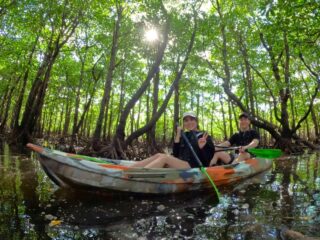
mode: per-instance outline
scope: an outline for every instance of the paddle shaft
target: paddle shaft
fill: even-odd
[[[224,146],[214,145],[215,147],[222,148],[229,148],[227,149],[232,148],[238,148],[240,147],[236,147]]]
[[[217,152],[228,151],[233,150],[238,150],[241,148],[239,147],[227,147],[221,146],[223,147],[219,146],[216,146],[215,144],[215,147],[221,148],[223,149],[217,150],[214,151]],[[250,153],[251,149],[246,149],[245,151]],[[263,149],[258,149],[261,150],[265,150]]]
[[[181,135],[184,140],[191,151],[199,166],[202,172],[203,173],[204,173],[209,180],[214,189],[216,194],[218,198],[218,201],[220,198],[220,194],[217,188],[209,174],[207,172],[198,156],[194,150],[194,149],[191,144],[189,140],[186,136],[182,129],[181,131]]]

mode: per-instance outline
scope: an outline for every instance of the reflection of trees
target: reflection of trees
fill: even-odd
[[[314,196],[313,192],[318,171],[318,159],[309,158],[309,162],[301,157],[293,157],[289,159],[274,161],[274,167],[268,181],[266,182],[267,186],[263,186],[258,184],[253,184],[246,187],[245,191],[233,191],[234,195],[230,199],[231,201],[228,207],[224,209],[223,216],[214,221],[222,221],[227,219],[228,223],[219,228],[215,228],[215,226],[210,226],[207,235],[210,239],[210,231],[213,231],[217,234],[211,238],[217,239],[216,236],[226,239],[230,238],[230,233],[238,233],[239,237],[247,239],[255,239],[254,236],[266,234],[268,236],[267,230],[270,226],[277,229],[283,224],[289,227],[300,225],[301,217],[305,217],[307,207],[304,203],[308,203],[309,206],[313,204],[311,200]],[[248,204],[249,209],[241,209],[242,204]],[[262,223],[267,221],[268,225],[262,225]],[[233,213],[237,211],[237,216]]]
[[[301,214],[306,214],[305,212],[306,206],[305,208],[297,207],[302,204],[307,203],[312,206],[314,196],[313,192],[314,192],[316,184],[316,180],[318,176],[318,159],[319,155],[314,154],[313,155],[301,156],[297,158],[292,158],[285,161],[281,160],[275,162],[275,170],[278,174],[278,177],[283,178],[280,181],[281,186],[280,191],[280,196],[281,210],[282,222],[290,227],[295,220],[299,218]]]
[[[36,172],[37,170],[30,159],[23,159],[23,156],[11,156],[9,147],[5,144],[3,156],[0,156],[0,235],[0,239],[39,239],[39,235],[45,236],[45,225],[42,218],[43,218],[40,213],[44,210],[39,207],[39,197],[36,190],[38,185],[38,181]]]
[[[290,227],[291,226],[294,219],[293,214],[294,205],[293,196],[294,192],[291,197],[290,193],[291,181],[291,177],[293,172],[296,172],[298,162],[296,157],[290,159],[282,160],[275,161],[275,165],[274,172],[276,174],[276,178],[278,178],[278,182],[280,183],[280,210],[282,218],[281,217],[281,222],[286,225]]]
[[[20,190],[22,182],[21,179],[21,173],[19,168],[20,161],[17,157],[14,162],[10,155],[9,149],[6,144],[4,147],[4,155],[0,157],[0,187],[1,185],[0,192],[0,235],[1,239],[20,239],[21,236],[23,236],[25,221],[24,216],[25,212],[25,208],[23,204],[23,197]]]
[[[25,200],[24,204],[25,204],[27,210],[26,213],[30,217],[30,221],[35,224],[35,229],[37,233],[42,233],[46,230],[44,230],[44,225],[42,224],[37,224],[38,222],[42,220],[39,219],[41,211],[39,211],[39,202],[36,193],[37,182],[35,178],[36,174],[32,169],[29,174],[24,174],[22,179],[24,183],[21,187],[21,191],[23,194]],[[27,168],[26,164],[30,164],[31,163],[27,161],[20,165],[23,172]]]
[[[290,217],[287,219],[283,219],[282,222],[291,227],[291,226],[293,219],[294,218],[291,218],[293,215],[293,211],[294,203],[292,198],[289,193],[290,183],[291,170],[289,169],[284,169],[283,174],[282,182],[281,183],[282,187],[280,190],[280,198],[281,206],[280,211],[281,209],[281,216],[285,216]],[[291,166],[292,168],[296,168],[296,164],[292,164]]]
[[[316,188],[316,180],[319,176],[320,177],[319,169],[320,153],[320,152],[315,153],[317,154],[313,154],[314,159],[313,163],[314,161],[313,177],[313,184],[314,182],[313,188]]]

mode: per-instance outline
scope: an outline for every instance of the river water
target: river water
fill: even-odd
[[[51,182],[40,167],[36,154],[26,152],[22,154],[12,150],[7,145],[3,145],[0,152],[0,239],[9,240],[34,239],[209,239],[284,239],[287,228],[310,237],[320,238],[320,153],[314,153],[275,160],[271,169],[255,177],[229,187],[221,189],[221,199],[218,204],[212,190],[175,195],[163,196],[151,196],[112,194],[97,192],[80,191],[61,189]]]

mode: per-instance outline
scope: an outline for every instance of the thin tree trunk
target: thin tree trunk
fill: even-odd
[[[110,110],[108,125],[107,140],[108,141],[110,141],[112,134],[111,130],[113,121],[113,117],[114,113],[113,112],[113,108],[111,107]],[[112,106],[114,105],[114,92],[112,92],[111,101],[111,105],[109,106]]]
[[[179,123],[180,106],[180,102],[179,97],[180,99],[179,82],[178,84],[174,91],[174,109],[173,124],[172,122],[173,129],[171,137],[171,141],[172,143],[174,138],[176,126],[178,123],[179,125],[182,123]],[[177,67],[176,72],[180,71],[179,70],[178,68],[180,64],[180,56],[179,54],[177,61]]]
[[[135,129],[134,127],[133,132],[134,130],[139,128],[140,124],[141,111],[142,101],[139,101],[138,107],[138,111],[137,115],[138,113],[137,119],[135,123]]]
[[[53,126],[52,133],[55,134],[56,134],[57,130],[57,125],[56,127],[57,120],[57,116],[54,116],[54,120],[53,124],[52,128]],[[53,112],[58,112],[58,110],[56,109],[54,109]]]
[[[46,124],[47,118],[47,114],[45,110],[44,112],[41,116],[41,120],[40,117],[37,124],[38,129],[36,129],[35,134],[35,135],[42,136],[44,132],[43,131],[44,128]]]
[[[70,121],[71,115],[70,106],[70,102],[71,101],[67,100],[65,114],[65,119],[63,131],[63,136],[66,136],[68,133]]]
[[[2,95],[1,98],[2,101],[0,105],[0,124],[1,124],[3,116],[4,110],[5,107],[7,102],[7,98],[9,94],[10,90],[10,79],[4,91],[3,97]]]
[[[52,125],[53,118],[53,114],[51,110],[49,113],[49,117],[47,126],[48,126],[46,133],[47,133],[47,136],[49,139],[51,132],[52,127],[53,123]]]
[[[18,82],[19,82],[21,76],[19,76],[16,81],[12,84],[9,85],[13,85],[10,87],[5,100],[3,103],[2,115],[2,119],[0,119],[1,120],[0,125],[0,132],[3,132],[7,124],[7,120],[9,115],[9,112],[12,101],[12,95]]]
[[[231,103],[230,106],[231,104],[231,109],[233,116],[233,120],[236,127],[237,131],[240,131],[240,127],[238,123],[238,118],[235,107],[235,104]]]
[[[295,111],[294,105],[295,107],[294,102],[294,100],[292,96],[292,95],[291,93],[289,98],[290,100],[290,106],[292,118],[291,116],[292,123],[291,126],[292,130],[295,126],[296,124],[296,118],[295,120],[296,116]]]
[[[77,124],[75,130],[74,128],[74,132],[75,136],[79,131],[83,125],[84,119],[86,115],[87,115],[89,110],[96,91],[98,81],[99,81],[102,74],[102,70],[96,77],[95,71],[95,68],[102,56],[101,54],[101,56],[95,63],[91,70],[92,74],[93,82],[93,88],[90,94],[90,90],[89,89],[86,95],[86,99],[88,99],[85,104],[84,107],[83,111]],[[89,98],[88,96],[89,94]]]
[[[79,128],[79,132],[80,136],[88,137],[89,139],[88,130],[89,128],[90,130],[90,125],[88,123],[88,119],[91,113],[90,114],[90,110],[89,108],[87,112],[83,117],[83,122],[80,129]]]
[[[103,135],[102,137],[105,142],[106,138],[107,132],[106,134],[107,128],[108,119],[109,109],[109,103],[108,103],[105,110],[105,114],[104,112],[105,115],[103,119],[103,123],[102,127],[103,127],[102,133],[103,131]],[[112,97],[112,94],[111,95]]]
[[[316,116],[315,111],[313,108],[311,111],[311,115],[315,130],[315,134],[316,138],[319,138],[320,137],[319,128],[319,122]]]
[[[248,85],[248,81],[247,81],[245,72],[243,64],[241,64],[242,77],[244,81],[243,80],[244,84],[244,89],[245,97],[244,101],[245,101],[244,103],[246,107],[247,108],[249,109],[250,108],[249,105],[249,100]]]
[[[250,108],[249,108],[253,115],[257,115],[255,112],[255,108],[254,103],[255,103],[254,99],[253,84],[253,77],[251,73],[251,69],[248,58],[248,52],[247,48],[246,43],[243,39],[242,34],[239,34],[239,41],[240,48],[243,58],[245,66],[245,80],[247,87],[248,87],[247,92],[248,95]]]
[[[158,110],[155,115],[153,115],[150,121],[143,127],[137,130],[128,137],[125,142],[125,146],[130,145],[132,141],[151,129],[155,124],[161,116],[165,110],[169,101],[171,97],[181,78],[188,61],[190,53],[193,47],[196,32],[197,28],[197,24],[195,20],[195,24],[194,28],[189,45],[187,49],[185,57],[179,70],[177,73],[175,78],[170,88],[164,101],[161,106]]]
[[[167,139],[167,125],[168,127],[167,121],[167,117],[166,110],[163,115],[163,135],[162,142],[165,143],[166,143]],[[164,92],[166,92],[167,87],[166,80],[164,83]],[[179,109],[179,106],[178,107]],[[173,141],[173,138],[172,139]]]
[[[249,113],[251,122],[258,127],[262,127],[266,130],[275,138],[277,146],[289,152],[301,151],[291,144],[293,138],[301,140],[298,136],[295,136],[295,132],[300,126],[301,122],[305,120],[312,106],[312,101],[304,117],[300,119],[298,123],[294,129],[291,129],[289,124],[288,105],[287,103],[290,95],[289,87],[290,79],[289,62],[290,64],[290,52],[286,30],[283,33],[283,37],[284,51],[279,54],[278,59],[274,54],[272,47],[268,45],[262,33],[260,33],[260,38],[262,43],[268,54],[270,59],[272,72],[277,84],[282,87],[279,92],[281,113],[280,118],[277,114],[276,108],[275,106],[275,114],[276,118],[281,124],[281,128],[273,125],[269,122],[256,115],[253,114],[231,90],[230,84],[231,78],[231,73],[229,64],[227,42],[226,35],[227,37],[226,30],[225,20],[220,7],[220,2],[216,0],[216,7],[220,20],[220,27],[222,42],[222,56],[224,71],[224,75],[220,74],[210,63],[211,67],[223,81],[223,87],[225,92],[229,97],[241,110]],[[280,71],[278,66],[284,52],[284,81],[281,81]],[[277,98],[270,92],[276,106]],[[305,140],[304,143],[310,145]],[[268,83],[266,85],[269,90]]]
[[[313,106],[310,111],[311,111],[311,118],[314,125],[315,132],[315,136],[316,138],[319,137],[319,127],[315,112]],[[313,102],[313,97],[310,92],[309,87],[303,76],[301,74],[301,78],[304,84],[305,88],[306,89],[309,96],[310,96],[309,99],[310,102]]]
[[[161,73],[157,72],[154,78],[153,93],[153,104],[152,115],[153,117],[156,113],[158,108],[158,104],[159,98],[158,100],[159,92],[159,88],[160,74]],[[155,148],[157,147],[156,140],[156,124],[151,128],[150,132],[149,139],[151,142],[152,147]]]
[[[120,115],[122,111],[124,102],[124,89],[125,77],[124,75],[126,70],[125,63],[124,64],[124,68],[121,74],[120,92],[120,98],[118,108],[117,114],[116,127],[119,123]]]
[[[100,110],[95,129],[93,137],[93,147],[96,148],[99,146],[95,146],[98,142],[100,140],[102,127],[103,119],[105,115],[105,111],[109,105],[111,89],[112,87],[113,76],[116,64],[116,59],[118,48],[119,36],[121,23],[122,19],[123,8],[118,2],[117,4],[117,18],[115,24],[113,35],[112,46],[110,56],[110,60],[106,78],[104,90],[104,94],[100,105]]]
[[[314,106],[314,102],[316,98],[318,95],[320,88],[320,76],[314,71],[311,68],[305,61],[301,53],[300,56],[300,57],[304,64],[308,69],[312,76],[315,77],[316,81],[317,81],[316,84],[313,95],[311,96],[310,100],[309,105],[305,113],[298,122],[292,131],[291,131],[293,135],[295,134],[296,130],[298,130],[301,126],[302,122],[305,121],[310,113]],[[310,146],[312,145],[308,144],[310,148]]]
[[[290,94],[289,84],[290,74],[289,69],[290,59],[289,46],[287,40],[287,35],[285,30],[283,34],[284,38],[285,59],[284,64],[284,87],[281,88],[279,92],[280,98],[280,105],[281,113],[279,121],[281,123],[282,129],[280,132],[281,136],[281,143],[279,143],[280,148],[283,144],[284,148],[291,144],[292,134],[290,127],[289,121],[288,106],[288,101]],[[275,78],[277,83],[283,85],[280,74],[279,66],[279,61],[282,56],[282,52],[279,56],[277,61],[273,51],[273,48],[267,44],[263,34],[261,32],[260,37],[261,41],[268,53],[271,61],[272,70],[274,78]]]
[[[31,88],[25,108],[21,123],[18,128],[13,130],[13,136],[12,140],[17,141],[24,144],[28,142],[34,131],[37,122],[40,116],[43,106],[47,87],[50,79],[51,71],[56,59],[59,54],[60,50],[68,40],[74,32],[78,24],[78,18],[80,14],[79,12],[78,15],[71,20],[69,24],[62,24],[58,30],[56,30],[54,26],[52,26],[52,30],[46,53],[44,55],[44,59],[40,66],[38,70],[34,81]],[[66,13],[64,13],[62,18],[62,22],[65,22]],[[54,31],[58,31],[58,36],[54,38],[55,33]]]
[[[204,113],[204,107],[201,107],[200,109],[201,113],[200,116],[202,123],[203,130],[204,128],[207,132],[208,130],[207,126],[205,126]],[[202,90],[201,94],[201,98],[203,102],[205,102],[204,99],[205,99],[204,97],[204,93]],[[200,103],[199,104],[200,106]]]
[[[180,112],[179,105],[180,104],[179,97],[179,86],[178,84],[174,91],[174,115],[173,120],[174,118],[173,125],[173,129],[177,129],[176,128],[176,124],[179,123],[179,116]],[[175,130],[174,130],[172,134],[172,139],[173,139]]]
[[[310,134],[311,136],[310,131],[309,122],[308,118],[305,120],[306,126],[306,127],[307,140],[308,140],[312,139],[311,138]]]
[[[71,145],[73,145],[73,141],[75,140],[78,128],[77,126],[78,124],[79,110],[80,104],[81,92],[83,84],[84,74],[84,69],[86,61],[87,56],[87,52],[89,48],[86,42],[84,57],[82,58],[81,54],[79,53],[80,58],[81,62],[81,67],[79,81],[76,92],[75,106],[74,110],[75,109],[73,122],[72,135],[72,141]]]
[[[117,153],[115,154],[123,153],[122,149],[123,147],[124,142],[125,134],[125,129],[127,118],[131,110],[144,92],[146,90],[150,83],[150,81],[158,70],[161,62],[163,58],[165,49],[167,45],[168,41],[169,23],[169,21],[167,21],[164,33],[164,38],[162,43],[160,44],[156,58],[154,62],[149,71],[145,80],[140,87],[132,96],[123,109],[123,110],[120,116],[119,123],[116,130],[116,133],[113,140],[113,144],[115,147]]]
[[[64,108],[61,108],[60,117],[59,123],[58,134],[61,135],[62,131],[62,127],[64,112]]]
[[[37,46],[39,38],[39,35],[37,35],[30,54],[28,60],[27,68],[24,74],[22,87],[19,94],[18,98],[13,111],[11,126],[11,129],[17,129],[19,125],[19,122],[21,110],[26,89],[26,85],[29,77],[29,74],[32,62],[33,56]]]
[[[146,99],[146,122],[148,122],[150,118],[150,84],[147,90]],[[155,74],[154,77],[155,78],[157,74]]]
[[[219,100],[221,108],[222,115],[223,125],[223,129],[224,139],[226,140],[228,139],[227,135],[228,137],[227,130],[226,118],[225,114],[226,116],[225,111],[223,105],[222,96],[223,95],[219,94]]]
[[[230,86],[230,82],[231,76],[228,62],[227,45],[225,29],[224,20],[220,7],[220,5],[219,1],[216,1],[217,8],[220,19],[220,28],[222,40],[222,55],[224,70],[224,75],[221,75],[213,66],[209,61],[207,61],[211,69],[214,70],[218,77],[219,77],[224,80],[223,81],[223,88],[225,92],[228,96],[230,100],[237,104],[237,105],[241,110],[241,111],[250,113],[248,110],[238,97],[231,91]],[[276,140],[277,141],[281,139],[281,137],[279,134],[270,123],[264,120],[259,118],[259,120],[255,118],[250,117],[251,122],[256,125],[256,126],[261,127],[269,131]]]
[[[167,139],[167,125],[168,127],[167,122],[166,111],[163,115],[163,123],[164,121],[163,125],[164,123],[163,128],[163,133],[162,142],[165,143],[166,143]]]
[[[93,120],[93,114],[94,116],[93,111],[91,111],[89,115],[87,117],[87,124],[89,124],[87,128],[86,126],[87,132],[87,137],[90,137],[91,133],[91,128],[90,124]]]
[[[232,111],[231,103],[232,102],[228,101],[228,114],[229,122],[228,120],[229,124],[229,129],[230,133],[229,136],[232,136],[234,132],[233,127],[232,120],[233,122]]]
[[[196,95],[196,115],[199,116],[200,110],[200,98],[199,89],[198,92],[194,95]]]
[[[131,121],[130,119],[131,126],[130,130],[132,134],[134,131],[134,118],[135,110],[134,112],[135,108],[132,108],[131,113]]]

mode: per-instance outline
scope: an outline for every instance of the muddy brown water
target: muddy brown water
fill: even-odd
[[[259,175],[229,187],[221,189],[221,199],[218,204],[211,190],[203,192],[195,192],[175,195],[159,196],[134,195],[60,189],[50,181],[41,168],[35,154],[29,152],[19,153],[2,144],[0,153],[0,239],[8,240],[35,239],[211,239],[284,239],[283,230],[288,229],[299,232],[309,237],[320,238],[320,153],[316,152],[274,161],[271,169]]]

